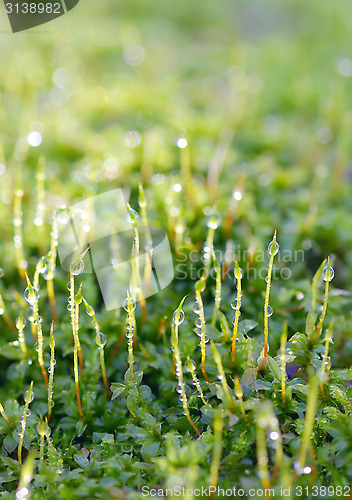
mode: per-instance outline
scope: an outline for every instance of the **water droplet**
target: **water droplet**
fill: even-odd
[[[101,348],[102,348],[106,345],[107,341],[107,337],[101,332],[100,332],[96,335],[96,339],[95,340],[97,345]]]
[[[267,313],[266,311],[267,317],[271,317],[273,313],[273,310],[270,305],[269,307],[268,305],[267,309]]]
[[[196,365],[195,361],[191,359],[187,359],[185,366],[187,370],[187,371],[191,372],[196,370]]]
[[[235,267],[234,272],[234,276],[236,280],[242,279],[243,275],[243,270],[241,268],[237,267]]]
[[[304,293],[299,291],[296,294],[296,299],[300,301],[304,299]]]
[[[50,262],[49,258],[47,256],[43,256],[38,262],[36,267],[38,271],[38,272],[42,274],[47,272],[49,270]]]
[[[268,252],[269,256],[275,256],[279,251],[279,246],[278,242],[273,240],[273,241],[270,242],[268,246]]]
[[[200,307],[197,302],[195,302],[193,307],[193,311],[194,313],[199,315],[201,309],[200,308]]]
[[[174,312],[173,316],[173,320],[174,324],[179,325],[184,321],[185,317],[184,311],[182,310],[178,311],[180,312],[176,311]]]
[[[334,277],[335,273],[333,268],[331,266],[325,265],[323,268],[322,273],[322,277],[325,282],[327,281],[331,282]]]
[[[127,219],[130,224],[134,224],[138,222],[139,218],[139,215],[137,211],[133,209],[129,209],[127,216]]]
[[[236,324],[235,323],[236,316],[235,316],[232,322],[232,325]],[[239,318],[241,316],[241,312],[239,311],[237,313]]]
[[[31,290],[27,287],[24,292],[24,297],[27,302],[31,305],[32,305],[38,300],[39,296],[39,294],[37,290],[32,287]]]
[[[128,298],[124,300],[123,306],[126,312],[133,312],[136,308],[136,303],[133,298]]]
[[[37,317],[39,318],[34,320],[34,324],[37,325],[39,323],[40,325],[43,321],[43,318],[40,316]]]
[[[197,318],[197,321],[196,319],[195,324],[196,328],[200,328],[199,329],[202,327],[203,323],[202,319],[201,318]]]
[[[210,339],[208,339],[210,338],[205,336],[204,339],[204,343],[208,343]]]
[[[37,341],[34,346],[35,349],[38,353],[39,351],[39,344]]]
[[[238,301],[237,297],[232,303],[231,301],[231,307],[234,311],[235,309],[236,311],[237,307],[241,307],[241,298],[238,303]]]
[[[64,224],[64,225],[68,223],[70,218],[69,211],[67,208],[61,208],[56,211],[55,216],[59,224]]]
[[[83,260],[79,260],[77,264],[72,267],[71,266],[71,271],[72,275],[76,276],[81,275],[84,271],[85,265],[84,267],[84,262]]]
[[[209,228],[213,229],[217,229],[220,225],[221,221],[221,217],[219,213],[215,212],[214,212],[208,216],[206,220],[206,223]]]
[[[125,134],[124,139],[126,146],[131,148],[135,148],[139,146],[142,140],[142,137],[140,133],[134,130],[130,130]]]
[[[3,315],[4,313],[4,309],[0,308],[0,315]]]
[[[0,277],[1,279],[4,275],[4,273],[3,269],[0,268]]]
[[[307,466],[305,468],[304,466],[303,473],[304,474],[310,474],[312,470],[311,467]]]
[[[268,283],[269,282],[269,278],[268,274],[265,278],[265,282]]]
[[[26,325],[26,320],[21,314],[16,320],[16,327],[17,329],[21,329],[25,327]]]
[[[30,404],[34,399],[34,394],[33,389],[30,394],[29,401]],[[25,402],[26,402],[28,394],[29,394],[29,391],[26,391],[24,395],[24,398]]]
[[[274,431],[270,433],[270,439],[274,440],[274,441],[278,439],[279,438],[279,434],[275,431]]]
[[[32,306],[31,308],[30,306],[26,312],[26,316],[27,318],[30,322],[34,322],[35,318],[34,315]]]

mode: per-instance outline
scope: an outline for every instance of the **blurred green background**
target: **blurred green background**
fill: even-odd
[[[182,191],[177,201],[187,229],[184,234],[196,243],[205,239],[206,229],[202,207],[216,205],[223,218],[230,212],[234,222],[227,235],[219,232],[217,245],[225,247],[226,239],[232,239],[243,248],[264,248],[277,227],[282,250],[304,249],[304,262],[292,263],[293,280],[309,280],[324,257],[330,254],[336,271],[335,286],[348,289],[352,273],[351,168],[350,161],[352,60],[351,7],[349,2],[257,1],[149,2],[139,1],[119,2],[81,0],[77,7],[60,19],[26,32],[12,34],[3,6],[0,18],[0,99],[1,193],[0,218],[3,246],[1,267],[9,269],[14,265],[12,214],[13,192],[22,177],[24,194],[24,246],[29,265],[41,254],[37,246],[47,247],[49,232],[39,235],[35,223],[37,198],[35,176],[39,158],[44,156],[46,164],[46,224],[55,208],[85,196],[122,186],[131,192],[131,201],[136,207],[138,182],[144,182],[151,222],[166,226],[168,211],[165,201],[168,186],[175,182],[186,183],[181,161],[188,162],[194,188],[195,204],[192,208]],[[187,138],[187,158],[176,144],[179,137]],[[233,193],[237,189],[243,197],[233,206]],[[167,180],[163,186],[158,186],[157,174],[165,175]],[[30,144],[39,137],[42,142],[36,147]]]

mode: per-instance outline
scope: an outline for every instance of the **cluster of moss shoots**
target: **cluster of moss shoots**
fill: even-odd
[[[202,434],[192,417],[188,402],[187,390],[184,374],[184,366],[190,374],[194,388],[204,405],[211,407],[206,392],[215,382],[211,381],[206,369],[207,356],[212,356],[217,368],[218,376],[224,396],[223,409],[216,408],[213,424],[214,438],[213,457],[210,474],[210,485],[217,486],[221,455],[224,418],[238,409],[247,427],[255,424],[258,475],[264,488],[269,488],[278,476],[280,465],[285,458],[280,427],[271,403],[267,401],[259,407],[254,423],[248,415],[245,408],[243,392],[238,374],[241,368],[236,363],[236,350],[239,339],[239,330],[243,289],[242,283],[243,273],[234,255],[234,279],[236,290],[231,306],[234,311],[232,336],[223,328],[223,332],[229,346],[233,377],[229,383],[217,344],[207,336],[207,321],[202,294],[206,289],[210,266],[214,264],[216,280],[214,307],[210,322],[213,327],[218,324],[222,325],[222,313],[220,309],[222,297],[221,288],[222,279],[221,270],[213,249],[214,233],[220,222],[220,216],[214,211],[207,218],[208,233],[203,256],[204,265],[202,277],[195,283],[194,294],[195,299],[193,311],[197,316],[194,330],[200,340],[200,367],[189,356],[183,363],[179,343],[179,330],[185,319],[183,308],[186,297],[181,300],[171,320],[171,347],[176,388],[184,414],[197,436]],[[31,328],[39,365],[47,391],[47,415],[38,423],[39,445],[39,462],[44,461],[44,440],[48,439],[48,446],[52,446],[49,425],[53,407],[55,361],[55,322],[58,318],[53,284],[56,262],[56,251],[58,236],[56,214],[52,221],[51,244],[49,253],[38,261],[32,281],[22,268],[23,254],[18,251],[18,269],[27,284],[23,295],[31,310]],[[83,304],[95,331],[95,341],[99,350],[102,381],[109,399],[111,395],[105,363],[104,348],[108,340],[101,331],[94,309],[84,296],[82,282],[77,287],[76,280],[84,271],[84,259],[89,247],[70,265],[68,285],[68,310],[70,314],[73,343],[73,372],[78,412],[81,419],[85,419],[81,403],[80,382],[84,368],[84,359],[79,337],[80,321],[80,309]],[[141,285],[141,272],[138,262],[139,248],[138,213],[128,205],[129,221],[133,225],[134,236],[132,252],[134,259],[130,287],[127,291],[124,307],[127,314],[124,332],[127,338],[127,357],[129,376],[133,380],[134,350],[138,347],[135,311],[138,300],[145,320],[147,312]],[[329,342],[333,331],[331,326],[327,331],[324,353],[321,370],[317,372],[310,368],[308,375],[309,390],[303,431],[299,453],[294,462],[295,471],[290,481],[292,485],[296,476],[306,472],[306,457],[312,453],[311,439],[319,388],[325,399],[324,385],[329,379]],[[269,343],[270,335],[269,320],[273,313],[270,303],[270,295],[274,260],[279,251],[276,230],[268,248],[269,261],[263,310],[263,348],[253,369],[259,374],[267,371],[269,360]],[[309,341],[311,346],[315,346],[322,332],[328,303],[329,285],[335,274],[328,259],[322,263],[313,280],[312,287],[312,311],[316,306],[316,289],[318,280],[321,275],[325,283],[325,293],[321,314]],[[44,335],[39,308],[40,276],[46,278],[53,319],[48,337],[50,350],[50,362],[47,370],[44,360]],[[4,320],[18,336],[17,343],[25,358],[29,359],[24,333],[25,322],[22,311],[14,325],[6,311],[5,303],[0,296],[0,306]],[[19,430],[18,463],[22,466],[23,444],[30,404],[33,400],[35,389],[32,382],[24,397],[25,402]],[[286,359],[287,323],[283,324],[280,347],[281,400],[283,406],[287,403],[286,380]],[[271,474],[268,467],[267,433],[276,442],[275,457]],[[140,186],[140,205],[143,224],[148,225],[144,192]],[[15,220],[21,220],[18,214],[21,210],[21,192],[15,202]],[[33,453],[29,453],[24,467],[33,471],[34,463]],[[0,413],[10,427],[14,426],[0,403]],[[165,332],[168,324],[163,319],[158,326]],[[144,280],[150,279],[151,269],[145,268]],[[14,225],[21,239],[21,222]],[[18,489],[28,488],[21,482]]]

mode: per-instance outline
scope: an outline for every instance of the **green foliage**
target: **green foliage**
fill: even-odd
[[[95,2],[86,0],[69,15],[73,34],[33,36],[29,33],[14,37],[14,48],[5,47],[0,72],[1,122],[0,151],[0,250],[0,499],[11,499],[28,487],[32,499],[117,498],[142,498],[142,487],[166,488],[172,484],[192,488],[219,484],[223,488],[274,488],[277,496],[281,486],[348,486],[352,481],[352,317],[351,312],[352,236],[349,157],[350,153],[351,62],[343,49],[352,45],[347,0],[332,3],[268,2],[266,6],[226,0],[221,4],[207,0],[200,5],[182,0],[171,7],[165,2]],[[84,273],[83,254],[71,268],[71,284],[56,258],[57,229],[70,204],[117,187],[125,187],[134,229],[134,256],[139,252],[141,225],[162,226],[168,233],[176,276],[168,287],[146,300],[134,289],[130,308],[106,312],[94,274]],[[146,57],[141,65],[128,64],[129,52],[136,44],[144,47]],[[27,142],[29,132],[39,129],[44,142],[37,149]],[[268,254],[267,245],[277,228],[280,251],[276,254],[276,233]],[[29,402],[27,390],[33,380],[34,401]],[[134,267],[133,283],[140,283],[139,268]]]

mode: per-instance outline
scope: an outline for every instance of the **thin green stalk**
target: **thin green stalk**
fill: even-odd
[[[14,233],[15,252],[17,268],[21,277],[25,282],[25,270],[27,266],[27,263],[24,257],[23,246],[23,219],[22,200],[24,193],[22,188],[22,184],[21,179],[15,191],[14,200],[14,213],[13,215]]]
[[[300,474],[304,467],[308,450],[311,445],[311,438],[317,409],[318,395],[319,379],[317,375],[313,375],[310,380],[309,387],[309,391],[307,399],[307,403],[305,416],[304,427],[299,454],[298,460],[295,465],[296,475]]]
[[[134,237],[132,251],[132,258],[131,262],[132,266],[132,273],[131,280],[130,284],[131,296],[134,301],[139,300],[142,311],[142,315],[145,322],[147,315],[146,304],[144,296],[142,287],[142,283],[140,271],[140,241],[138,228],[137,223],[139,219],[138,213],[127,203],[127,207],[130,221],[133,226],[134,233]],[[134,335],[134,339],[135,345],[137,342],[137,331],[135,327]]]
[[[217,366],[218,372],[218,379],[220,380],[226,399],[228,405],[232,412],[234,409],[234,402],[232,397],[231,396],[228,384],[227,383],[225,372],[223,366],[221,357],[217,349],[213,340],[211,338],[210,342],[214,358],[215,361]]]
[[[74,372],[75,386],[77,402],[78,410],[81,418],[83,419],[84,415],[82,410],[80,394],[79,385],[79,379],[78,356],[79,334],[79,304],[76,304],[75,295],[75,284],[73,270],[71,265],[70,272],[70,288],[69,286],[70,294],[69,302],[70,308],[71,324],[73,336],[74,348]]]
[[[314,333],[311,340],[311,343],[314,344],[318,338],[322,328],[326,313],[328,304],[329,285],[334,276],[334,271],[329,262],[329,257],[327,260],[327,265],[323,267],[322,273],[325,284],[325,290],[323,308],[318,324]]]
[[[22,453],[23,443],[26,427],[27,418],[29,407],[30,402],[32,401],[34,396],[33,393],[33,381],[32,381],[28,390],[25,396],[25,404],[24,409],[21,420],[21,430],[19,435],[18,454],[18,461],[21,466],[22,464]]]
[[[323,267],[325,266],[327,259],[324,259],[315,274],[312,281],[312,289],[311,287],[312,293],[312,309],[313,313],[315,312],[316,304],[316,299],[317,293],[316,295],[317,283],[318,281],[321,276]]]
[[[14,324],[8,314],[7,311],[4,301],[1,295],[0,296],[0,311],[2,311],[1,315],[4,319],[6,323],[13,332],[17,333],[17,330]]]
[[[222,452],[222,442],[223,422],[221,410],[216,413],[213,423],[214,437],[213,455],[210,470],[210,479],[209,484],[211,489],[216,488],[218,484],[218,480],[220,464]]]
[[[214,249],[213,252],[213,257],[214,267],[216,271],[216,280],[215,299],[215,303],[214,308],[211,325],[215,327],[219,312],[221,303],[221,268],[215,254]]]
[[[141,211],[142,223],[146,232],[146,243],[147,241],[146,254],[147,256],[145,260],[144,275],[144,282],[146,290],[148,291],[150,287],[152,272],[152,239],[149,227],[147,212],[147,206],[146,199],[144,191],[142,184],[139,184],[139,204]]]
[[[199,394],[199,396],[204,404],[208,404],[204,396],[204,394],[196,373],[196,365],[194,361],[189,357],[191,356],[187,356],[187,358],[186,369],[191,373],[193,384],[196,388]]]
[[[182,322],[184,318],[184,313],[182,309],[183,304],[186,297],[184,297],[180,303],[173,316],[173,319],[171,327],[171,343],[173,352],[176,371],[176,375],[178,380],[178,387],[177,391],[180,395],[180,399],[182,404],[184,413],[190,424],[196,432],[199,437],[201,434],[198,428],[191,418],[188,406],[188,403],[183,376],[182,364],[181,357],[179,349],[178,340],[178,327]]]
[[[50,248],[48,255],[49,257],[49,264],[47,272],[43,275],[47,282],[47,291],[51,309],[52,316],[55,321],[58,321],[58,315],[57,311],[54,284],[54,278],[56,266],[57,251],[58,239],[59,235],[58,228],[57,217],[54,213],[52,220],[52,222]]]
[[[233,364],[235,362],[236,344],[237,337],[238,331],[238,326],[240,314],[240,310],[242,297],[242,286],[241,288],[242,271],[239,266],[237,260],[235,260],[235,269],[234,273],[237,285],[237,297],[235,303],[235,315],[233,328],[232,345],[231,360]]]
[[[281,336],[280,341],[280,357],[281,363],[280,367],[281,373],[281,392],[283,405],[287,404],[286,403],[286,353],[287,331],[287,321],[285,321],[283,327]]]
[[[269,489],[271,486],[268,467],[268,457],[266,443],[266,436],[265,429],[257,424],[256,427],[256,442],[257,462],[259,473],[261,483],[264,489]]]
[[[24,334],[24,328],[23,315],[22,310],[16,322],[16,327],[18,330],[18,339],[21,350],[24,356],[27,357],[28,355]]]
[[[206,353],[206,332],[205,327],[206,323],[205,319],[204,306],[202,299],[201,293],[205,288],[205,282],[202,278],[196,282],[195,287],[195,295],[199,310],[199,317],[201,325],[200,327],[201,331],[201,340],[200,344],[201,350],[201,369],[206,381],[210,383],[208,376],[205,369]]]
[[[48,420],[50,420],[51,415],[52,411],[53,401],[53,387],[54,373],[56,361],[55,360],[55,349],[54,326],[54,321],[52,321],[51,325],[49,342],[50,348],[50,363],[49,372],[48,395]]]
[[[28,455],[22,467],[21,467],[19,484],[17,489],[16,498],[26,500],[30,497],[30,493],[29,489],[31,481],[32,481],[34,476],[35,458],[35,452],[31,450]]]
[[[43,336],[41,320],[39,313],[38,302],[39,296],[38,287],[38,283],[37,286],[37,288],[32,285],[27,274],[25,274],[27,282],[27,287],[25,291],[25,297],[27,301],[33,308],[34,321],[36,329],[37,335],[37,342],[36,347],[38,354],[38,360],[46,387],[48,388],[48,379],[46,370],[44,365],[43,352]],[[34,280],[37,284],[39,280],[38,274],[39,273],[35,273]]]
[[[36,174],[36,197],[37,199],[35,217],[35,224],[38,229],[38,241],[43,243],[44,239],[44,232],[45,210],[45,173],[45,160],[41,157],[38,162]]]
[[[264,342],[263,357],[266,358],[268,353],[269,347],[268,341],[269,331],[269,318],[272,314],[271,309],[269,305],[270,292],[271,286],[272,273],[274,257],[279,252],[279,246],[277,242],[276,237],[277,232],[275,231],[273,238],[268,247],[268,252],[270,257],[269,262],[268,273],[266,283],[267,283],[265,296],[264,307]]]
[[[243,393],[242,388],[238,377],[236,374],[234,381],[235,381],[234,390],[236,395],[239,400],[240,408],[242,415],[246,423],[248,423],[248,419],[245,411],[243,399]]]
[[[133,350],[134,346],[134,334],[136,326],[135,314],[136,304],[132,297],[128,294],[126,301],[125,299],[124,307],[127,313],[126,323],[125,328],[126,332],[126,336],[128,344],[128,357],[129,371],[131,378],[133,378],[134,360],[134,354]]]
[[[326,397],[324,389],[323,377],[327,367],[328,363],[328,356],[330,344],[330,341],[332,337],[333,325],[333,320],[330,324],[326,333],[325,342],[324,352],[322,361],[321,372],[320,388],[323,398],[326,399]]]

